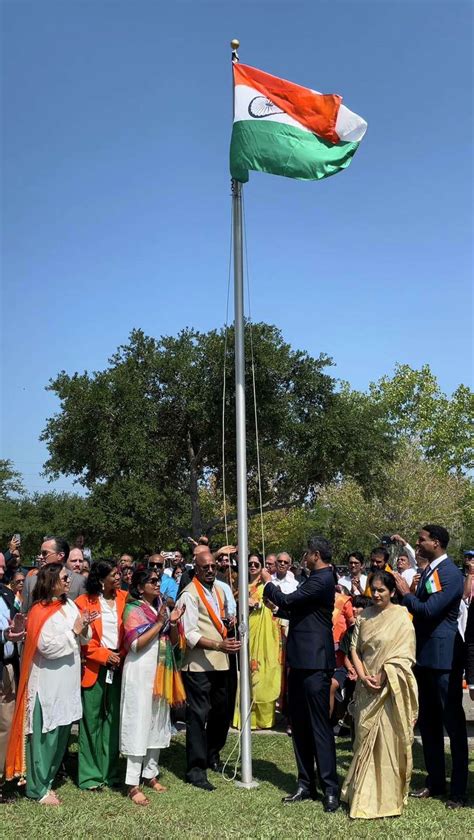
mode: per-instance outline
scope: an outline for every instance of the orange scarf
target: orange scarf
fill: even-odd
[[[197,592],[209,615],[213,624],[224,640],[227,636],[227,629],[223,623],[224,613],[224,606],[217,586],[214,588],[219,606],[220,616],[217,616],[212,606],[206,596],[204,590],[204,588],[200,582],[195,576],[193,582],[196,588]]]
[[[36,651],[40,634],[45,622],[62,607],[62,601],[56,601],[49,604],[35,603],[28,614],[26,638],[21,663],[21,668],[14,715],[7,749],[5,769],[5,776],[7,780],[24,776],[26,772],[26,756],[25,752],[26,738],[25,733],[27,705],[27,691],[31,667],[34,655]]]

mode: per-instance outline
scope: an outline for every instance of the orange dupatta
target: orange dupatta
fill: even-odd
[[[20,677],[17,692],[16,705],[7,750],[5,768],[5,779],[10,780],[16,777],[23,777],[26,772],[26,762],[25,747],[26,739],[25,732],[27,704],[27,691],[32,661],[37,648],[39,636],[46,621],[63,606],[61,600],[48,604],[43,604],[39,602],[33,605],[28,615],[26,639],[21,661]]]
[[[193,582],[200,598],[207,610],[212,622],[224,640],[227,636],[227,629],[223,623],[224,609],[223,603],[217,585],[215,588],[216,595],[219,606],[220,616],[217,616],[212,606],[206,597],[202,584],[194,576]]]

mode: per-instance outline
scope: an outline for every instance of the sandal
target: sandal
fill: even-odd
[[[149,800],[146,797],[142,792],[138,786],[133,786],[135,787],[130,788],[127,795],[135,805],[146,806],[149,804]]]
[[[152,778],[154,779],[146,780],[145,782],[146,786],[158,793],[163,793],[167,791],[167,788],[160,784],[158,781],[156,777]]]

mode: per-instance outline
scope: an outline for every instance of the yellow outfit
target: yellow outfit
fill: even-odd
[[[271,729],[275,722],[275,705],[280,693],[281,679],[280,640],[280,632],[278,622],[274,619],[271,611],[263,603],[263,584],[251,584],[249,588],[249,598],[258,604],[249,614],[249,646],[251,681],[251,694],[253,703],[251,714],[251,729]],[[233,726],[240,728],[239,693],[238,691],[234,715]]]
[[[341,798],[350,804],[350,817],[368,819],[400,815],[407,798],[412,769],[413,726],[418,714],[417,684],[412,669],[415,659],[415,633],[406,608],[396,605],[391,605],[381,612],[374,607],[366,608],[357,620],[351,644],[364,664],[367,673],[373,675],[385,671],[386,681],[382,689],[376,692],[369,690],[358,679],[353,703],[355,730],[354,756],[342,788]]]

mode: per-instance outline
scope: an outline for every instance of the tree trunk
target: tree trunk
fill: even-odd
[[[189,466],[190,471],[189,488],[189,493],[191,504],[191,537],[196,540],[202,535],[202,519],[199,502],[198,481],[198,473],[194,448],[192,442],[190,429],[187,430],[187,439]]]

